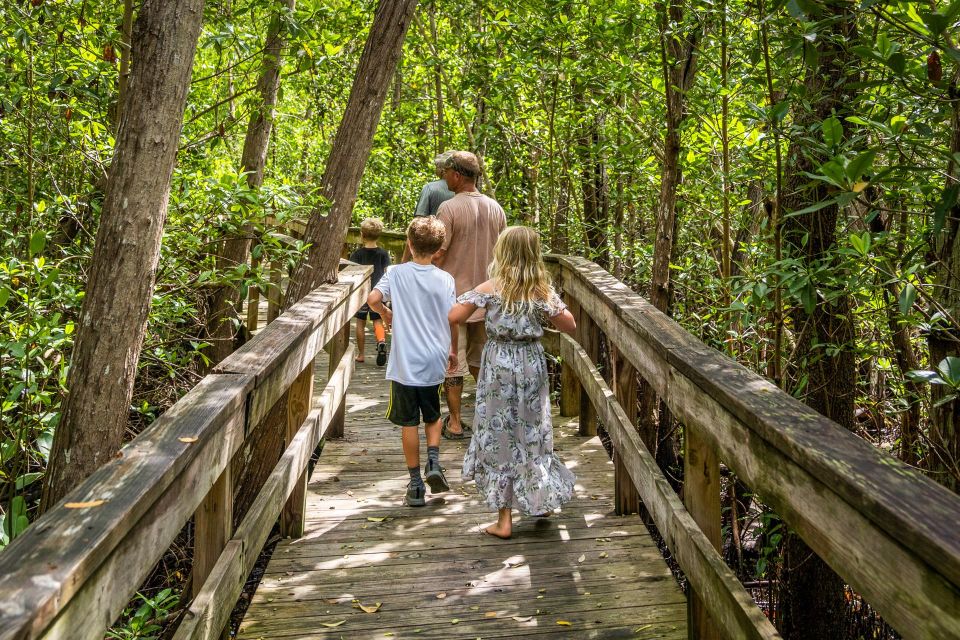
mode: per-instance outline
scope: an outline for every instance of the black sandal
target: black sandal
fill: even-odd
[[[459,433],[450,431],[449,428],[450,415],[448,414],[443,418],[441,434],[443,438],[450,440],[461,440],[465,438],[465,428]]]

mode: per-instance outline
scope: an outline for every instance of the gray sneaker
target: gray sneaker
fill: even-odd
[[[445,477],[441,466],[436,462],[428,460],[424,468],[424,480],[430,487],[432,494],[445,492],[449,490],[449,486]]]
[[[423,484],[415,485],[412,482],[408,483],[405,498],[405,503],[407,506],[414,507],[424,506],[426,504],[425,499],[426,488]]]

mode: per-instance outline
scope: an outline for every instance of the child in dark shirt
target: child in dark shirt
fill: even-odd
[[[383,229],[383,224],[379,219],[367,218],[361,224],[360,229],[363,246],[357,249],[350,255],[349,260],[362,265],[372,265],[374,270],[370,282],[371,290],[375,287],[390,264],[390,255],[378,245],[378,239]],[[380,315],[370,310],[365,303],[356,314],[356,339],[358,354],[355,361],[364,362],[365,328],[367,319],[372,320],[374,333],[377,340],[376,357],[377,366],[384,366],[387,358],[384,323]]]

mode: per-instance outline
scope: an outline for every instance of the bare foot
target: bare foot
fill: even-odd
[[[355,362],[362,363],[364,362],[364,356],[358,356],[355,358]]]
[[[497,523],[481,530],[482,532],[488,535],[502,539],[510,539],[512,533],[510,527],[500,527]]]

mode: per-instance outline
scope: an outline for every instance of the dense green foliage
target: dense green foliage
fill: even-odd
[[[857,430],[896,455],[902,417],[910,407],[921,412],[921,429],[906,458],[922,466],[929,456],[930,383],[950,389],[938,402],[953,402],[960,387],[960,359],[929,362],[924,338],[932,329],[958,330],[956,313],[931,273],[938,241],[956,218],[959,185],[949,177],[960,161],[960,149],[950,149],[958,97],[960,1],[840,3],[852,12],[857,37],[846,43],[855,98],[842,121],[835,115],[807,126],[797,115],[819,97],[805,94],[803,68],[818,64],[819,41],[830,36],[830,19],[815,20],[821,0],[689,3],[682,23],[665,25],[666,38],[698,34],[697,78],[687,97],[676,239],[673,254],[674,317],[692,332],[762,373],[773,375],[786,363],[785,386],[802,398],[808,361],[793,361],[789,319],[779,354],[775,327],[791,308],[811,309],[843,291],[854,301],[855,342],[816,344],[823,354],[852,350],[857,361]],[[482,188],[502,202],[511,221],[537,226],[552,250],[593,256],[642,293],[649,287],[663,153],[664,89],[660,5],[619,0],[514,0],[450,3],[423,0],[412,28],[362,183],[354,217],[379,216],[396,229],[407,223],[437,151],[465,147],[483,156],[487,174]],[[77,0],[18,0],[0,5],[0,177],[0,489],[1,547],[32,520],[66,381],[71,344],[114,142],[119,68],[124,51],[121,5]],[[247,120],[258,107],[255,89],[265,34],[281,3],[270,0],[213,0],[208,3],[178,157],[152,311],[131,414],[132,431],[153,419],[195,382],[203,357],[206,294],[220,282],[266,286],[265,262],[293,263],[299,250],[283,245],[267,222],[303,218],[317,203],[317,182],[346,101],[374,1],[301,0],[293,14],[281,14],[289,42],[263,189],[251,191],[238,168]],[[798,212],[775,210],[789,143],[819,160],[808,180],[826,185],[830,199],[806,203],[808,212],[838,203],[837,243],[812,263],[779,253],[775,223]],[[219,238],[253,223],[263,241],[255,250],[261,266],[217,271],[212,255]],[[585,220],[584,181],[602,175],[601,216]],[[731,230],[732,271],[723,271],[724,217]],[[901,330],[918,355],[911,364],[893,338]],[[958,460],[945,460],[938,475],[960,478]],[[724,137],[730,148],[729,168],[722,165]]]

